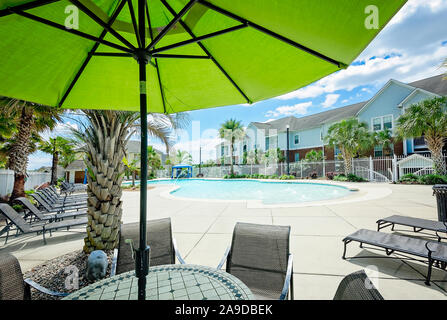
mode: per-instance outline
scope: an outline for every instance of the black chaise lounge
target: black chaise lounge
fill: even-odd
[[[445,222],[435,221],[426,219],[416,218],[405,216],[398,215],[394,215],[389,217],[384,218],[377,221],[377,232],[384,228],[391,226],[391,230],[394,231],[395,225],[399,225],[403,226],[412,227],[414,232],[419,232],[425,230],[435,231],[439,242],[443,237],[439,236],[439,232],[447,233],[447,223]]]
[[[45,199],[40,195],[36,193],[31,194],[31,196],[36,200],[40,207],[44,208],[46,212],[63,212],[71,210],[77,210],[84,209],[88,206],[85,202],[80,205],[53,205],[51,204]]]
[[[346,248],[347,244],[353,241],[360,243],[361,248],[363,244],[367,244],[385,249],[386,254],[390,255],[395,252],[407,254],[425,259],[421,261],[428,263],[428,270],[426,278],[426,285],[430,285],[430,282],[432,267],[435,266],[445,270],[447,262],[447,243],[426,240],[393,234],[384,233],[365,229],[361,229],[343,239],[344,245],[343,259],[346,259]],[[420,261],[422,260],[414,259]]]
[[[28,214],[24,217],[26,218],[31,215],[40,220],[49,220],[50,222],[55,221],[62,220],[62,219],[71,217],[74,218],[87,214],[87,210],[71,211],[58,213],[50,212],[45,212],[41,211],[35,206],[25,197],[20,197],[13,200],[24,206],[28,210]]]
[[[51,232],[61,228],[67,228],[67,230],[71,227],[75,226],[84,225],[87,223],[88,219],[85,217],[77,219],[73,219],[56,222],[49,223],[45,221],[41,221],[32,223],[29,223],[12,208],[8,204],[0,203],[0,213],[4,215],[8,221],[6,225],[0,231],[0,236],[6,233],[5,243],[6,245],[9,235],[10,231],[16,231],[16,235],[20,233],[27,234],[36,232],[37,233],[42,232],[44,244],[46,244],[45,233],[48,231],[51,237]]]

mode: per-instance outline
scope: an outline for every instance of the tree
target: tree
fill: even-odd
[[[385,130],[379,131],[374,133],[374,144],[382,147],[383,153],[384,155],[388,155],[392,154],[393,151],[391,147],[393,142],[392,132],[387,127]]]
[[[304,160],[308,162],[318,162],[323,161],[324,158],[322,150],[317,150],[313,149],[306,153],[305,158]]]
[[[59,156],[63,154],[67,155],[68,154],[73,154],[72,142],[62,137],[59,136],[55,138],[49,138],[49,140],[41,141],[39,145],[39,150],[45,153],[52,155],[51,184],[54,185],[57,183],[57,168],[59,161]]]
[[[148,161],[149,175],[152,176],[154,176],[154,171],[160,168],[161,166],[161,160],[160,156],[153,147],[154,146],[149,146],[147,147]]]
[[[234,143],[238,140],[242,139],[245,135],[243,127],[241,121],[237,121],[236,119],[230,119],[221,124],[219,131],[220,138],[222,138],[228,141],[230,145],[230,156],[231,174],[234,174],[234,164],[235,160],[234,155]]]
[[[57,122],[62,120],[61,117],[64,111],[59,108],[54,108],[42,105],[20,100],[2,97],[0,99],[0,106],[3,115],[7,114],[11,123],[14,122],[17,128],[11,139],[14,142],[10,144],[8,156],[7,167],[14,171],[14,184],[12,193],[10,199],[12,202],[15,198],[25,196],[25,180],[29,154],[32,147],[29,143],[40,133],[47,130],[51,130],[56,126]]]
[[[445,97],[435,97],[437,98],[428,99],[412,105],[405,110],[404,114],[400,116],[398,120],[397,131],[399,137],[404,138],[408,138],[424,136],[427,146],[430,151],[434,164],[434,168],[437,173],[443,175],[447,174],[446,166],[442,151],[444,144],[444,139],[447,135],[447,106]]]
[[[130,163],[126,157],[123,157],[123,160],[122,160],[125,166],[126,175],[128,176],[130,174],[132,177],[132,187],[135,187],[135,175],[139,173],[140,169],[137,165],[138,163],[138,159],[133,159]]]
[[[326,143],[333,147],[337,147],[341,152],[344,162],[345,175],[352,173],[352,158],[356,155],[371,148],[373,144],[373,139],[372,134],[368,131],[367,124],[363,122],[359,122],[357,118],[350,118],[339,122],[332,125],[328,130],[327,136],[324,139]]]
[[[283,153],[280,148],[277,148],[276,151],[277,162],[280,163],[286,162],[285,161],[286,159]]]
[[[170,162],[175,165],[180,164],[191,164],[192,162],[192,156],[186,151],[177,150],[171,157],[171,161]]]
[[[116,247],[119,239],[118,235],[122,212],[122,203],[121,199],[122,193],[121,185],[125,174],[125,166],[122,159],[126,156],[126,146],[131,136],[141,129],[139,113],[131,112],[104,110],[82,110],[86,121],[79,121],[80,129],[72,129],[73,136],[78,140],[79,149],[84,155],[84,161],[87,168],[88,220],[84,251],[89,253],[95,250],[110,250]],[[147,132],[149,136],[155,137],[163,142],[168,150],[172,141],[171,136],[171,131],[179,128],[187,122],[184,114],[167,115],[148,113]]]

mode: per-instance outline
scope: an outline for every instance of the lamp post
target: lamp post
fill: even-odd
[[[287,174],[290,175],[289,157],[289,125],[286,126],[287,143],[286,159],[287,163]]]
[[[201,158],[201,145],[199,148],[199,175],[201,175],[201,161],[202,163]]]

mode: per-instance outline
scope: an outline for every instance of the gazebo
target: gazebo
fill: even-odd
[[[184,169],[186,168],[187,169],[187,173],[186,178],[191,178],[192,176],[192,166],[187,164],[179,164],[174,166],[173,166],[171,170],[171,178],[178,178],[183,170]],[[175,171],[175,175],[174,177],[174,173]]]

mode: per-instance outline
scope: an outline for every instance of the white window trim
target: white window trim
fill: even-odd
[[[392,126],[391,128],[391,132],[393,132],[395,127],[394,124],[394,118],[393,114],[387,114],[385,115],[371,118],[371,130],[372,132],[376,132],[383,131],[384,129],[384,118],[387,117],[391,117],[391,122]],[[381,121],[381,129],[379,130],[374,130],[374,120],[376,119],[380,119]]]

